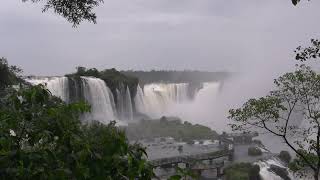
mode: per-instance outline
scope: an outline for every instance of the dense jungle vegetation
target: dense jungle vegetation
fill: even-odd
[[[0,118],[0,179],[150,179],[154,176],[152,166],[147,162],[146,157],[145,149],[138,144],[129,144],[124,132],[118,129],[113,121],[108,125],[103,125],[98,123],[86,124],[81,123],[79,117],[81,113],[90,111],[90,106],[82,102],[67,104],[55,97],[41,85],[35,86],[22,86],[15,89],[11,87],[19,82],[18,72],[14,67],[8,65],[3,59],[0,63],[0,73],[7,76],[0,76],[7,79],[0,81],[1,85]]]

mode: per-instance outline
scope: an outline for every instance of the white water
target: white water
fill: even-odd
[[[163,83],[154,83],[152,84],[148,84],[144,86],[143,91],[139,85],[137,88],[137,94],[135,97],[135,103],[137,111],[145,114],[153,118],[159,118],[167,113],[171,106],[182,103],[188,101],[188,83],[181,83],[175,84],[171,83],[167,84]]]
[[[144,97],[143,90],[141,88],[139,84],[138,83],[136,95],[134,99],[135,107],[136,107],[136,111],[140,112],[141,113],[147,114],[147,112],[145,112],[146,108],[145,106]]]
[[[279,167],[287,169],[289,177],[293,180],[297,179],[297,178],[293,176],[292,172],[286,167],[282,164],[280,160],[276,158],[272,158],[272,159],[265,160],[256,162],[255,164],[259,165],[260,169],[260,176],[262,179],[263,180],[282,180],[282,178],[274,173],[268,170],[269,169],[271,165],[275,165]]]
[[[170,107],[170,108],[166,113],[171,116],[176,116],[180,117],[183,121],[187,121],[208,126],[212,128],[218,132],[224,131],[227,127],[227,123],[228,123],[225,119],[224,115],[220,118],[221,114],[222,108],[219,102],[219,96],[221,85],[219,82],[212,82],[208,83],[204,83],[203,88],[198,91],[192,101],[187,101],[183,103],[176,104]]]
[[[81,77],[83,83],[84,95],[85,98],[91,106],[91,112],[87,114],[86,113],[85,119],[88,120],[96,120],[102,123],[106,124],[113,120],[116,120],[116,112],[114,100],[113,95],[110,89],[108,88],[103,80],[97,78],[87,77]]]
[[[126,117],[129,119],[127,120],[132,120],[133,118],[133,112],[132,101],[130,91],[128,86],[127,85],[126,92],[125,100],[126,108]]]
[[[30,78],[25,79],[25,80],[33,85],[37,85],[41,84],[45,86],[52,94],[53,95],[58,97],[62,99],[63,101],[68,102],[69,100],[69,93],[68,78],[66,77],[49,77],[51,78],[46,77],[44,78],[38,78],[28,79]]]
[[[128,85],[125,89],[123,86],[119,88],[121,89],[116,89],[117,97],[117,110],[119,119],[124,120],[132,120],[133,118],[133,113],[132,100],[129,88]]]

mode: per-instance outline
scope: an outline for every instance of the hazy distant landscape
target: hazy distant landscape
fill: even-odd
[[[29,180],[45,179],[78,180],[226,180],[318,180],[320,176],[320,76],[318,64],[320,57],[319,20],[320,16],[318,9],[320,2],[313,0],[226,1],[216,0],[193,1],[147,0],[3,0],[0,6],[0,180],[14,179]]]

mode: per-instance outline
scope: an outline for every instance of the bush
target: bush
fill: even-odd
[[[40,85],[17,91],[12,91],[0,104],[0,148],[1,152],[0,165],[0,179],[111,179],[151,179],[153,176],[153,169],[145,159],[146,154],[144,148],[137,144],[133,145],[129,144],[124,133],[117,128],[113,122],[106,126],[98,123],[87,125],[81,124],[79,117],[81,113],[89,111],[90,107],[83,103],[66,104],[56,97],[51,96],[50,92]]]
[[[253,142],[254,144],[258,145],[262,145],[263,146],[262,142],[261,141],[261,140],[254,139]]]
[[[10,86],[22,81],[19,76],[22,71],[21,69],[16,66],[12,66],[8,64],[7,59],[3,58],[0,57],[0,93],[5,87]]]
[[[288,162],[289,164],[291,160],[291,156],[288,151],[281,151],[279,155],[279,158],[284,162],[288,164]]]
[[[257,165],[253,165],[249,163],[238,163],[228,167],[224,170],[224,175],[225,173],[226,180],[257,180],[261,179],[259,177],[260,167]]]
[[[205,126],[197,125],[193,125],[190,123],[182,122],[180,119],[163,117],[155,120],[148,120],[142,121],[138,123],[129,123],[128,127],[126,128],[126,132],[130,140],[138,140],[145,137],[155,138],[158,137],[171,137],[178,141],[190,142],[196,140],[211,139],[215,139],[219,136],[215,131]]]
[[[262,152],[259,148],[255,147],[249,147],[248,150],[248,155],[251,156],[258,156],[262,155]]]

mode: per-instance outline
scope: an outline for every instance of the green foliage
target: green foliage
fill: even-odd
[[[194,179],[198,179],[197,175],[194,174],[191,170],[187,168],[183,169],[184,168],[177,167],[176,170],[177,174],[170,177],[168,180],[181,180]]]
[[[106,126],[101,124],[94,124],[86,127],[84,131],[87,138],[91,148],[89,152],[88,156],[84,156],[85,160],[84,164],[90,164],[88,165],[94,168],[90,171],[90,175],[89,179],[96,178],[103,179],[107,177],[111,177],[113,179],[150,179],[153,175],[153,169],[151,165],[149,165],[146,159],[146,155],[145,148],[143,148],[138,144],[131,145],[127,142],[125,133],[121,131],[115,126],[115,121]]]
[[[297,154],[297,158],[290,164],[290,168],[295,171],[303,171],[308,169],[313,171],[315,180],[319,178],[320,170],[320,123],[320,74],[304,64],[296,65],[297,71],[286,73],[274,81],[276,89],[270,92],[267,96],[255,99],[251,99],[244,104],[241,108],[235,109],[231,109],[229,118],[235,121],[231,126],[233,130],[249,131],[253,128],[263,130],[281,139],[292,150]],[[318,40],[312,40],[312,46],[303,49],[298,46],[296,53],[296,59],[303,62],[311,59],[315,59],[319,58],[319,50],[320,44]],[[306,122],[306,126],[299,126],[295,120],[297,115]],[[294,140],[293,142],[288,140],[289,135]]]
[[[82,1],[76,0],[22,0],[23,2],[30,1],[34,3],[46,1],[42,11],[45,12],[52,9],[56,14],[60,15],[66,19],[71,23],[72,23],[74,27],[78,25],[84,20],[86,20],[90,22],[96,23],[96,17],[95,13],[92,12],[93,8],[98,6],[99,4],[103,3],[103,0],[80,0]]]
[[[289,163],[291,160],[291,156],[289,152],[287,151],[281,151],[279,155],[279,158],[284,162]]]
[[[124,87],[128,86],[131,94],[131,97],[135,97],[136,93],[136,91],[139,81],[139,79],[133,76],[129,76],[122,73],[113,68],[111,69],[106,69],[100,72],[100,78],[104,80],[110,88],[113,93],[115,94],[116,88],[120,89],[120,86],[123,85]]]
[[[251,99],[244,104],[242,108],[230,110],[230,118],[238,122],[230,126],[235,130],[247,131],[251,127],[260,128],[282,139],[292,150],[296,152],[300,160],[304,161],[303,165],[306,165],[315,171],[318,164],[314,158],[307,158],[312,154],[317,158],[316,154],[320,148],[319,143],[312,136],[312,134],[317,134],[320,129],[318,125],[320,110],[316,107],[320,107],[320,75],[307,66],[301,64],[295,72],[287,73],[275,80],[276,90],[272,91],[266,97],[262,97],[258,99]],[[302,114],[308,122],[308,127],[294,126],[293,122],[294,120],[293,112]],[[293,143],[289,142],[287,138],[289,134],[293,136],[296,134],[304,135],[296,139]]]
[[[308,164],[314,165],[318,162],[319,158],[316,154],[312,153],[310,153],[306,150],[302,149],[299,149],[298,152],[304,156],[299,156],[291,162],[289,163],[289,167],[292,171],[297,172],[301,170],[306,169],[304,168],[311,165]]]
[[[259,176],[260,168],[258,165],[253,165],[249,163],[236,163],[238,164],[234,164],[224,169],[225,176],[226,180],[259,180]]]
[[[137,140],[145,138],[168,137],[172,137],[179,142],[181,140],[186,142],[190,142],[194,140],[207,139],[213,139],[217,138],[218,134],[216,132],[205,126],[199,125],[197,124],[193,125],[187,122],[183,123],[178,119],[172,119],[162,118],[159,120],[143,120],[138,123],[130,123],[127,128],[126,132],[129,138],[133,140]]]
[[[248,155],[251,156],[258,156],[262,155],[262,153],[261,149],[260,149],[256,147],[249,147],[248,150]]]
[[[45,12],[52,9],[56,14],[60,15],[69,21],[75,27],[80,24],[83,20],[86,20],[90,22],[96,23],[96,15],[93,11],[93,8],[97,7],[97,6],[105,1],[102,0],[80,0],[82,1],[76,0],[21,0],[24,2],[30,1],[34,3],[42,2],[45,1],[45,4],[42,10],[44,12]],[[293,5],[297,5],[300,0],[292,0]]]
[[[295,6],[296,5],[301,1],[299,0],[292,0],[292,2]]]
[[[301,0],[292,0],[293,5],[297,5]],[[307,0],[309,1],[311,0]]]
[[[21,81],[21,79],[19,78],[19,74],[23,71],[21,69],[16,66],[10,66],[5,58],[0,58],[0,90],[1,90],[11,85],[17,84],[17,83]]]
[[[316,39],[311,39],[311,46],[309,47],[303,48],[300,46],[295,50],[296,56],[296,60],[303,62],[304,62],[310,59],[315,59],[320,57],[320,41]]]
[[[88,125],[82,125],[79,119],[80,114],[89,111],[90,107],[83,103],[66,104],[56,97],[51,96],[50,92],[41,86],[35,86],[27,89],[21,89],[13,92],[6,97],[0,107],[0,179],[151,179],[153,175],[152,167],[145,160],[146,154],[144,148],[137,144],[133,145],[129,144],[124,133],[115,127],[114,121],[107,126],[101,124],[95,123]]]

